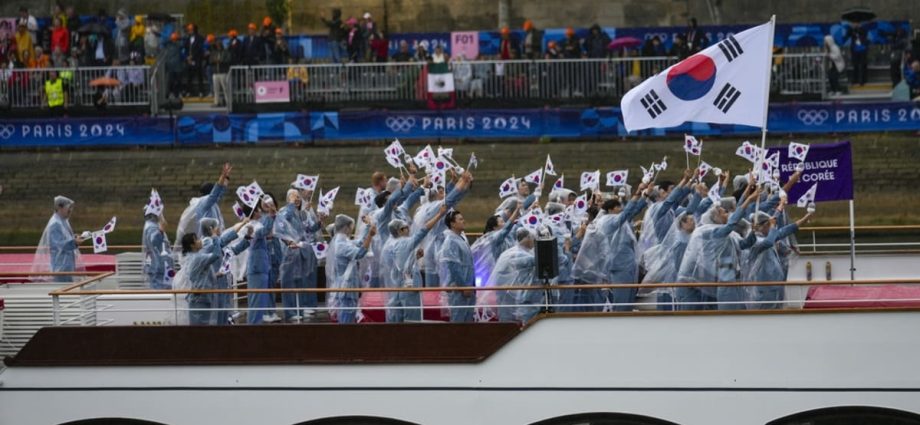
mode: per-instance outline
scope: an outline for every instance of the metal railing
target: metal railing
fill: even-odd
[[[824,100],[827,96],[827,68],[828,64],[826,54],[803,53],[801,54],[792,54],[774,55],[771,77],[771,88],[773,92],[785,95],[805,95],[818,96]]]
[[[345,306],[333,303],[308,308],[331,315],[313,321],[326,321],[345,312],[377,312],[390,310],[419,311],[420,318],[433,316],[427,312],[434,310],[437,320],[447,321],[451,311],[473,310],[478,321],[511,320],[527,322],[540,313],[610,312],[614,314],[631,313],[684,313],[709,310],[730,314],[741,310],[753,312],[831,308],[849,310],[888,308],[908,308],[920,311],[920,291],[904,292],[904,288],[915,288],[920,283],[919,279],[896,279],[845,281],[729,282],[709,282],[642,284],[617,284],[509,285],[481,287],[363,288],[335,288],[327,289],[305,288],[263,289],[137,290],[110,290],[93,288],[104,276],[100,275],[51,292],[55,326],[66,324],[59,319],[64,315],[81,318],[99,311],[115,314],[168,313],[174,324],[183,324],[181,317],[191,312],[204,312],[265,310],[265,306],[232,307],[191,307],[182,303],[189,294],[212,296],[223,294],[271,294],[273,298],[282,293],[330,293],[334,294],[359,293],[361,297],[376,297],[376,302]],[[881,285],[896,289],[887,293],[858,297],[833,294],[814,299],[808,298],[809,288],[828,287],[877,288]],[[140,296],[165,295],[169,301],[153,307],[149,303],[135,309],[125,304],[113,307],[99,296]],[[391,292],[418,293],[419,304],[399,307],[387,307],[380,296]],[[775,299],[759,299],[755,296],[757,287],[786,293]],[[466,304],[453,304],[446,300],[449,293],[468,293],[467,298],[476,301]],[[707,298],[685,299],[680,296],[683,289],[713,293]],[[646,294],[618,301],[617,291],[646,290]],[[272,307],[273,312],[293,310],[299,313],[304,306]],[[81,301],[63,305],[58,298],[78,296]],[[104,325],[112,322],[92,317],[92,322]],[[299,323],[303,318],[298,315],[291,319]],[[732,295],[722,299],[722,290]],[[439,294],[429,298],[424,294]]]
[[[628,90],[677,62],[675,57],[631,57],[602,59],[514,60],[488,60],[450,63],[458,102],[473,105],[478,101],[501,101],[504,106],[519,105],[523,102],[551,104],[596,103],[615,105]],[[255,91],[256,82],[288,81],[291,104],[354,107],[385,105],[396,106],[421,106],[429,97],[427,81],[429,66],[424,63],[411,62],[407,63],[388,62],[384,63],[306,64],[240,67],[232,67],[229,74],[231,111],[259,104]],[[826,57],[818,53],[774,55],[772,89],[774,93],[823,99],[826,95]]]
[[[427,92],[427,86],[421,78],[425,68],[424,64],[414,63],[361,63],[357,64],[306,64],[271,66],[234,67],[230,69],[229,78],[231,106],[258,103],[255,92],[255,83],[265,81],[288,81],[291,102],[296,104],[315,103],[354,103],[359,107],[361,102],[398,101],[419,101],[424,99]]]
[[[33,69],[17,69],[0,71],[0,84],[6,92],[0,91],[0,102],[6,102],[1,105],[12,109],[40,109],[48,106],[45,90],[45,84],[52,72],[56,72],[63,81],[65,107],[92,107],[147,106],[151,104],[151,100],[156,91],[154,82],[150,79],[152,69],[148,66],[118,66],[114,67],[49,68]],[[100,84],[102,78],[114,80],[106,84]]]

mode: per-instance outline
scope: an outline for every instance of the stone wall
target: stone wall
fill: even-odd
[[[320,17],[329,15],[331,7],[341,8],[345,16],[358,16],[367,10],[382,24],[385,14],[389,32],[472,30],[497,28],[498,0],[336,0],[314,1],[293,0],[292,5],[293,31],[304,33],[326,33]],[[685,25],[687,16],[696,16],[702,25],[712,22],[706,0],[570,0],[563,2],[556,0],[509,0],[511,5],[511,26],[518,27],[529,17],[539,28],[574,26],[588,27],[595,22],[605,26],[648,26]],[[92,0],[69,1],[64,0],[64,4],[75,3],[82,14],[93,14],[100,8],[106,8],[111,15],[120,7],[126,7],[132,14],[147,11],[184,13],[188,20],[199,23],[205,32],[223,32],[232,27],[242,30],[249,21],[258,22],[265,14],[265,2],[261,0]],[[812,0],[804,1],[782,0],[708,0],[721,5],[722,23],[754,23],[766,21],[771,14],[777,14],[780,22],[835,21],[846,7],[867,4],[859,0]],[[916,0],[878,0],[870,3],[881,19],[910,19],[920,22],[920,9]],[[14,16],[21,3],[27,5],[40,15],[47,14],[51,1],[11,1],[0,3],[0,16]]]
[[[322,188],[341,187],[335,211],[355,215],[354,196],[356,186],[367,187],[372,169],[394,172],[382,158],[383,146],[223,147],[143,150],[89,150],[54,152],[3,152],[0,156],[0,183],[5,187],[0,199],[0,245],[23,244],[34,245],[50,214],[53,196],[63,194],[77,201],[73,224],[75,231],[98,229],[113,215],[119,216],[118,230],[111,236],[113,243],[136,243],[142,224],[142,211],[151,187],[157,188],[164,199],[168,221],[175,225],[189,198],[196,195],[201,183],[215,180],[223,161],[230,161],[234,164],[232,188],[257,180],[265,190],[273,192],[280,199],[297,173],[319,173]],[[473,151],[481,160],[472,191],[459,207],[467,216],[473,231],[479,231],[490,212],[498,204],[497,189],[501,181],[512,175],[522,176],[542,166],[546,154],[551,154],[557,169],[565,173],[568,188],[576,188],[581,170],[629,168],[632,183],[638,179],[638,164],[647,164],[668,155],[670,168],[661,179],[676,179],[685,161],[678,141],[650,141],[632,142],[599,141],[538,144],[467,144],[455,146],[455,155],[463,164]],[[920,161],[920,140],[914,137],[869,135],[854,138],[854,178],[860,224],[915,224],[920,221],[920,199],[915,195],[920,179],[915,167]],[[748,164],[733,154],[740,140],[706,140],[704,156],[707,163],[742,173]],[[846,224],[847,205],[843,202],[821,204],[819,225]],[[234,196],[231,192],[221,204],[228,219],[233,218],[230,209]],[[411,146],[407,150],[415,152],[419,147]]]

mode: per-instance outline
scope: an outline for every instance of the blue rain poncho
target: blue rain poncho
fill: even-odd
[[[413,288],[422,286],[422,280],[416,256],[417,249],[429,231],[427,228],[420,228],[409,236],[403,237],[391,236],[384,245],[380,259],[381,273],[387,288]],[[387,292],[387,309],[386,316],[387,322],[402,322],[406,320],[421,320],[420,309],[407,309],[407,307],[421,306],[420,292]],[[405,224],[401,220],[395,224]]]
[[[517,244],[500,255],[497,261],[489,282],[489,286],[528,286],[536,284],[534,251]],[[500,306],[498,315],[499,321],[526,321],[533,317],[539,310],[539,306],[543,304],[543,290],[515,290],[511,291],[497,291],[497,301]]]
[[[354,221],[344,216],[337,216],[336,221],[336,229],[328,250],[326,260],[326,267],[327,283],[331,289],[343,288],[360,288],[360,281],[357,262],[367,254],[368,250],[363,246],[362,242],[370,230],[370,226],[365,226],[361,236],[358,240],[352,240],[344,232]],[[353,323],[357,318],[357,305],[359,296],[358,292],[331,292],[329,304],[339,323]]]
[[[158,220],[156,216],[151,215],[145,222],[143,230],[142,251],[144,258],[144,264],[143,268],[147,284],[151,289],[172,289],[172,284],[165,284],[165,275],[168,270],[174,270],[174,260],[171,254],[170,248],[170,243],[165,232],[160,231]]]
[[[749,264],[744,280],[748,282],[774,282],[786,280],[786,272],[777,246],[778,242],[797,232],[799,226],[794,223],[778,229],[774,228],[770,230],[767,236],[757,235],[756,241],[750,249],[747,257]],[[754,286],[749,288],[749,296],[754,302],[748,307],[754,309],[774,309],[781,308],[785,290],[785,286]]]
[[[32,273],[49,272],[69,272],[85,270],[73,232],[68,219],[63,218],[58,213],[53,213],[44,229],[35,254],[31,271]],[[74,280],[71,276],[55,276],[52,280],[59,282],[70,282]]]
[[[676,282],[679,268],[691,236],[691,234],[681,228],[681,222],[688,213],[683,213],[674,219],[668,232],[659,244],[646,251],[645,260],[646,274],[643,279],[642,283],[669,283]],[[676,288],[659,288],[653,292],[658,294],[658,300],[673,300],[676,296]],[[667,297],[661,297],[664,293]]]
[[[436,256],[440,286],[455,288],[459,287],[472,289],[475,285],[475,278],[472,254],[469,245],[465,236],[459,235],[449,229],[442,232],[443,240]],[[474,294],[467,296],[461,291],[451,291],[447,295],[451,318],[451,322],[469,322],[473,320],[476,297]]]
[[[437,254],[446,234],[447,229],[446,225],[443,221],[439,221],[436,225],[428,234],[422,244],[424,252],[423,263],[423,267],[425,271],[425,285],[430,287],[435,286],[439,286],[440,275]],[[467,191],[465,190],[450,190],[444,200],[429,202],[419,207],[416,211],[411,227],[413,231],[424,227],[426,223],[438,213],[442,203],[446,203],[449,209],[454,208],[463,198]]]
[[[741,254],[740,237],[736,235],[732,237],[735,226],[741,219],[743,213],[742,208],[737,208],[729,217],[725,224],[717,224],[712,218],[719,206],[713,206],[702,216],[700,224],[691,235],[678,272],[678,282],[736,282],[741,269]],[[714,298],[717,291],[711,287],[706,288],[679,288],[677,294],[679,302],[697,302],[702,301],[703,297]],[[700,309],[701,305],[681,305],[680,309]]]
[[[221,231],[225,228],[223,217],[220,211],[219,204],[227,188],[220,184],[215,184],[210,193],[206,196],[191,198],[188,206],[181,215],[177,229],[175,242],[177,251],[181,250],[181,240],[184,235],[188,233],[196,232],[201,239],[211,235],[201,234],[199,224],[202,219],[209,218],[215,219],[218,223],[218,227]]]

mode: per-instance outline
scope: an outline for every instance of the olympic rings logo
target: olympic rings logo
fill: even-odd
[[[815,126],[822,125],[829,117],[828,111],[824,110],[809,110],[803,109],[798,111],[797,116],[800,121],[804,124],[808,126]]]
[[[15,126],[11,124],[9,125],[0,126],[0,138],[4,139],[5,140],[11,138],[15,133]]]
[[[385,122],[387,127],[393,132],[397,132],[404,133],[409,131],[416,126],[416,121],[414,117],[403,117],[398,116],[394,117],[387,117]]]

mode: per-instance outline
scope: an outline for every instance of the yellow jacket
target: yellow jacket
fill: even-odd
[[[34,54],[34,48],[33,41],[29,32],[27,31],[21,32],[17,31],[14,36],[17,50],[17,54],[20,61],[25,61],[24,57],[23,52],[28,51],[30,59]]]

